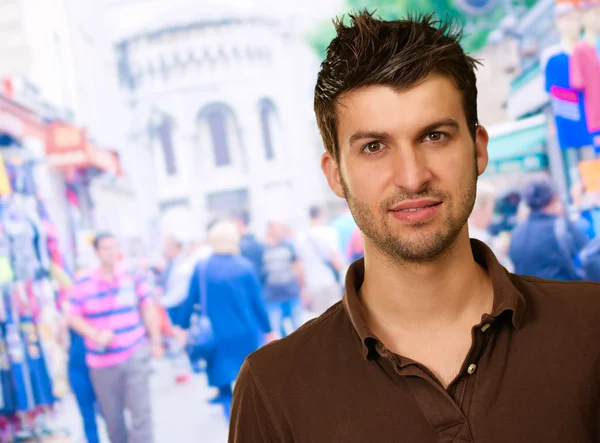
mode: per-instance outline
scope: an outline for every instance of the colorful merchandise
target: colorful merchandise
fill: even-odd
[[[600,135],[600,60],[595,48],[585,41],[580,41],[576,46],[573,54],[571,58],[570,71],[570,83],[573,88],[583,92],[584,104],[585,113],[588,131],[594,136]]]
[[[7,169],[3,158],[0,155],[0,196],[7,196],[12,193],[12,189]]]
[[[5,163],[12,194],[3,196],[3,163],[0,162],[0,219],[0,441],[20,441],[37,435],[48,434],[46,427],[47,417],[56,400],[57,392],[66,392],[66,359],[65,354],[57,340],[59,336],[60,313],[58,309],[57,294],[50,280],[50,270],[56,264],[62,270],[64,266],[59,245],[43,204],[37,200],[33,162]]]
[[[571,87],[569,76],[571,58],[568,54],[563,52],[550,58],[546,67],[546,91],[550,93],[553,112],[554,113],[559,144],[561,149],[578,148],[592,145],[592,138],[587,128],[584,105],[583,94]]]

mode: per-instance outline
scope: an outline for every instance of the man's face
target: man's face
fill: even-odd
[[[282,222],[277,221],[273,221],[269,223],[268,230],[268,235],[273,241],[278,242],[282,241],[285,236],[285,227]]]
[[[398,91],[384,86],[376,86],[355,90],[341,97],[337,106],[338,142],[340,153],[340,165],[328,153],[323,156],[322,166],[332,190],[340,197],[345,197],[357,223],[369,242],[386,255],[397,261],[419,263],[432,261],[451,248],[464,227],[474,204],[477,176],[483,173],[487,164],[487,133],[483,127],[478,128],[475,143],[469,132],[463,106],[462,95],[450,79],[436,75],[407,90]]]
[[[180,251],[180,247],[178,243],[173,239],[169,237],[165,239],[163,248],[165,257],[169,260],[173,260],[174,259],[178,256]]]
[[[111,267],[115,266],[118,262],[120,257],[120,251],[117,239],[110,237],[112,238],[105,238],[100,241],[97,247],[96,252],[98,258],[102,266],[107,267]]]

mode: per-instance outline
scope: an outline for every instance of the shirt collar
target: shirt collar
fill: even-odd
[[[97,282],[111,283],[115,281],[121,281],[122,277],[126,275],[125,267],[122,265],[117,265],[115,272],[111,281],[107,280],[102,273],[101,268],[97,268],[92,274],[92,279]]]
[[[496,318],[508,310],[512,313],[512,323],[515,329],[519,330],[526,305],[524,297],[513,284],[510,278],[510,274],[500,264],[490,248],[480,241],[472,239],[471,244],[475,260],[488,270],[492,281],[494,296],[492,312],[492,317]],[[346,277],[346,289],[343,300],[343,306],[362,342],[363,357],[367,358],[374,344],[379,343],[379,339],[370,329],[364,317],[361,303],[358,296],[358,292],[364,280],[364,258],[351,264]]]

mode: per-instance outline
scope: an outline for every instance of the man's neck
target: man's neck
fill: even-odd
[[[104,280],[110,281],[113,280],[116,274],[116,266],[109,266],[101,265],[100,270],[100,274]]]
[[[450,252],[436,261],[428,264],[394,264],[366,244],[365,257],[365,277],[360,295],[368,322],[376,334],[384,332],[387,336],[403,331],[409,333],[417,333],[422,330],[450,327],[460,322],[476,318],[491,310],[493,301],[493,292],[491,288],[491,281],[486,271],[476,263],[473,257],[467,230],[465,228]]]

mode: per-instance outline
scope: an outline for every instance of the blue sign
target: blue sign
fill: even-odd
[[[471,15],[480,15],[489,12],[495,8],[498,4],[498,0],[454,0],[454,2],[459,9],[465,13]]]

